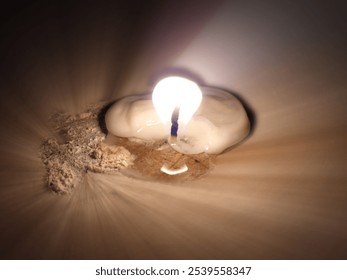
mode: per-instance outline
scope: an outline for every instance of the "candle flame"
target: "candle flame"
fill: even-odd
[[[167,77],[158,82],[153,91],[152,97],[152,101],[156,111],[159,117],[164,124],[171,122],[171,116],[177,106],[179,109],[179,123],[187,124],[200,105],[202,100],[202,93],[198,85],[194,82],[184,78],[180,77]]]

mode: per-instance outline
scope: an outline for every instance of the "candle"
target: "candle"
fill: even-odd
[[[173,149],[183,154],[196,154],[204,152],[211,154],[218,154],[241,141],[248,135],[250,126],[246,112],[240,101],[232,95],[222,90],[206,87],[199,87],[196,83],[181,77],[169,77],[160,81],[153,90],[153,95],[142,95],[125,97],[112,105],[106,114],[106,126],[110,134],[121,137],[134,138],[145,140],[154,140],[167,139]]]

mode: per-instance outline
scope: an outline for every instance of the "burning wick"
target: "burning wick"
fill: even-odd
[[[177,138],[178,126],[179,111],[179,107],[177,106],[173,112],[172,114],[171,121],[171,137],[170,141],[171,143],[175,143],[177,142]]]

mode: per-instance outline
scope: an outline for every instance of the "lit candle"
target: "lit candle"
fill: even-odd
[[[153,90],[152,101],[149,95],[129,96],[118,101],[106,112],[106,125],[109,132],[113,135],[121,137],[138,138],[144,140],[153,140],[168,139],[173,149],[184,154],[196,154],[204,152],[212,154],[217,154],[238,143],[249,134],[249,121],[246,113],[240,101],[229,93],[216,89],[205,87],[200,87],[195,83],[187,79],[179,77],[169,77],[160,81]]]

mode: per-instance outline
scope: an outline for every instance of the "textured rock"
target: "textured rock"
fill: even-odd
[[[113,146],[109,146],[103,143],[105,135],[99,127],[97,115],[100,110],[100,106],[96,106],[76,116],[61,113],[53,116],[52,121],[54,127],[57,133],[57,139],[47,139],[43,144],[41,148],[41,157],[48,173],[46,179],[50,189],[57,193],[62,194],[70,193],[80,181],[85,173],[89,171],[100,173],[109,173],[116,172],[122,168],[127,167],[132,164],[134,157],[123,147]]]

